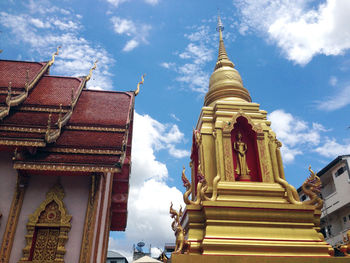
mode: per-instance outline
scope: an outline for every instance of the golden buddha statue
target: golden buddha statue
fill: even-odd
[[[238,133],[237,136],[237,140],[238,141],[234,142],[234,149],[237,154],[237,167],[235,171],[239,175],[239,179],[249,180],[251,179],[249,175],[250,171],[246,159],[247,145],[242,140],[242,135],[239,131]]]

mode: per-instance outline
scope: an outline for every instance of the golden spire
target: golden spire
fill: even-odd
[[[224,28],[220,16],[218,16],[218,21],[217,30],[219,33],[219,49],[217,61],[213,72],[210,78],[209,85],[209,90],[205,97],[204,105],[208,106],[219,100],[242,101],[251,102],[251,99],[248,90],[244,88],[241,77],[238,71],[234,68],[235,66],[233,62],[228,58],[225,47],[222,34]]]
[[[222,32],[224,29],[220,16],[218,16],[218,24],[216,29],[219,33],[219,49],[217,62],[214,70],[220,67],[225,65],[226,66],[234,67],[234,64],[230,61],[226,52],[226,51],[223,39]]]

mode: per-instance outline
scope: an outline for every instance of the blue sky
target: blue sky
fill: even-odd
[[[110,247],[130,254],[132,244],[142,240],[155,246],[162,247],[164,242],[173,240],[168,212],[170,200],[180,204],[183,188],[180,178],[182,165],[188,165],[191,143],[192,129],[196,124],[208,85],[208,81],[215,64],[217,54],[218,36],[215,30],[218,7],[225,27],[224,35],[227,52],[242,77],[244,86],[248,89],[254,102],[260,103],[262,109],[268,111],[272,127],[283,144],[282,150],[287,180],[298,188],[308,175],[307,167],[310,163],[317,172],[338,155],[350,153],[349,127],[350,81],[350,27],[350,2],[346,0],[266,0],[178,1],[156,0],[33,1],[1,1],[0,6],[0,47],[3,51],[0,59],[48,60],[58,45],[62,46],[61,52],[51,70],[52,75],[87,75],[94,61],[98,59],[98,67],[88,84],[89,88],[126,91],[134,90],[143,73],[147,74],[136,103],[133,161],[130,190],[128,228],[124,234],[111,233]]]

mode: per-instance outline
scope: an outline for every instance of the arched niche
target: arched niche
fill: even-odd
[[[50,262],[54,263],[59,262],[64,262],[65,247],[64,246],[68,238],[68,233],[71,227],[70,223],[72,216],[68,214],[63,202],[64,194],[62,186],[58,183],[52,187],[46,195],[46,198],[40,205],[33,214],[29,216],[27,225],[26,246],[23,250],[23,256],[19,262],[19,263],[30,262]]]
[[[261,176],[260,163],[259,159],[259,155],[257,143],[257,133],[253,129],[252,125],[248,121],[248,119],[243,116],[239,116],[236,121],[233,125],[233,129],[231,131],[232,155],[233,156],[234,176],[236,181],[245,181],[260,182],[262,181]],[[249,174],[249,180],[247,177],[241,178],[237,172],[239,166],[237,152],[235,149],[235,144],[238,140],[238,136],[239,132],[241,135],[241,141],[246,145],[245,160],[248,167],[250,171]]]
[[[191,153],[191,157],[192,182],[192,199],[196,196],[197,192],[197,187],[196,187],[199,181],[200,180],[198,171],[198,167],[200,163],[200,148],[201,138],[200,131],[196,130],[193,130],[192,146]]]

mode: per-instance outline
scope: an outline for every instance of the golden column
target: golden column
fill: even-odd
[[[296,189],[285,180],[280,150],[281,144],[270,127],[270,123],[266,118],[267,112],[259,109],[259,104],[252,102],[248,90],[244,87],[239,73],[227,56],[222,35],[223,28],[220,17],[218,18],[219,46],[218,59],[210,79],[209,86],[194,134],[191,157],[192,183],[187,180],[184,171],[182,177],[187,190],[184,196],[186,207],[179,221],[183,229],[181,237],[176,240],[184,243],[173,255],[172,262],[189,262],[188,257],[195,261],[207,256],[266,256],[277,257],[281,256],[294,257],[329,257],[333,250],[324,240],[319,231],[319,219],[322,201],[319,197],[315,202],[300,202]],[[320,186],[318,177],[310,169],[311,175],[305,183]]]

